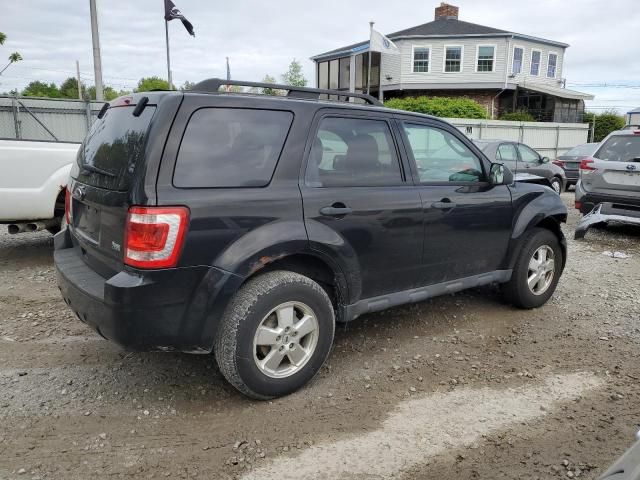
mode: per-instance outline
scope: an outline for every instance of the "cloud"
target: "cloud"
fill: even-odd
[[[225,75],[225,57],[230,57],[232,77],[258,81],[267,74],[277,77],[284,72],[292,58],[301,59],[307,79],[313,80],[314,72],[309,56],[368,38],[368,21],[375,20],[379,31],[391,32],[431,21],[434,8],[440,1],[403,0],[401,5],[382,0],[370,0],[363,9],[363,3],[352,1],[325,0],[321,2],[237,0],[233,2],[215,2],[204,0],[174,0],[178,7],[194,25],[196,38],[190,37],[179,21],[170,21],[171,53],[173,77],[176,84]],[[640,9],[635,8],[638,0],[616,0],[615,14],[600,0],[549,0],[505,2],[501,0],[452,0],[460,9],[460,19],[471,22],[569,43],[564,73],[572,87],[601,96],[605,88],[578,86],[608,83],[640,85],[640,59],[636,51],[640,38]],[[3,19],[11,19],[0,27],[9,38],[0,49],[0,59],[15,51],[21,52],[25,60],[12,66],[0,78],[0,91],[23,87],[33,79],[58,82],[75,74],[75,60],[79,59],[84,80],[93,84],[92,49],[88,2],[73,0],[30,0],[26,2],[7,2],[3,7]],[[140,77],[154,75],[166,77],[163,2],[159,0],[98,0],[104,83],[118,88],[133,88]],[[626,105],[640,105],[640,90],[611,87],[603,99],[623,98]],[[598,97],[592,104],[601,105]]]

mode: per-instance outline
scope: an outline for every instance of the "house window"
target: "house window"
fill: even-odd
[[[430,54],[430,47],[413,47],[413,72],[429,72]]]
[[[494,67],[495,55],[495,46],[478,46],[477,55],[477,65],[476,72],[493,72]]]
[[[534,76],[539,76],[541,57],[541,52],[537,50],[532,50],[531,57],[531,61],[530,74]]]
[[[557,65],[558,55],[554,53],[549,53],[548,60],[548,64],[547,77],[550,78],[554,78],[556,77]]]
[[[318,88],[323,89],[328,89],[329,85],[328,83],[329,69],[329,62],[325,61],[326,62],[318,62]]]
[[[514,47],[513,57],[512,72],[514,74],[519,74],[522,72],[524,53],[524,49],[521,47]]]
[[[350,85],[350,57],[344,57],[339,60],[339,89],[349,89]]]
[[[338,89],[339,83],[339,60],[338,59],[334,60],[331,60],[329,64],[329,89]]]
[[[446,46],[445,49],[445,59],[444,72],[462,72],[462,65],[463,47],[459,46]]]

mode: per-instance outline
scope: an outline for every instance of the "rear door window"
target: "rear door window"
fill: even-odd
[[[140,116],[133,116],[134,106],[111,107],[107,109],[103,117],[95,121],[79,150],[78,157],[79,172],[78,178],[81,182],[101,188],[124,191],[128,189],[132,177],[136,169],[144,161],[144,150],[147,133],[152,118],[156,110],[155,106],[147,105]]]
[[[595,156],[599,159],[620,162],[627,162],[640,161],[640,135],[615,135],[606,140],[605,142],[596,154]]]
[[[499,156],[502,161],[516,162],[518,158],[516,150],[514,144],[501,144],[498,149]]]
[[[366,186],[385,186],[402,185],[403,179],[390,128],[386,121],[354,118],[327,117],[322,120],[312,146],[306,173],[306,185],[320,187]]]
[[[173,177],[174,186],[184,188],[248,187],[264,187],[270,182],[293,120],[293,113],[286,111],[221,108],[202,108],[193,113],[187,125],[179,150]]]

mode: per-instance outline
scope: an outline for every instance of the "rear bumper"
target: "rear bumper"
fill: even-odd
[[[640,208],[640,197],[633,197],[613,195],[605,195],[594,193],[586,192],[579,182],[576,186],[575,200],[581,204],[580,211],[583,215],[590,213],[598,204],[605,203],[610,203],[617,206],[628,206],[633,209]]]
[[[167,269],[154,271],[124,270],[109,278],[104,278],[84,262],[80,248],[72,247],[66,228],[55,237],[54,260],[59,288],[65,301],[81,321],[89,325],[102,336],[128,349],[141,350],[181,351],[196,353],[206,353],[212,350],[218,321],[231,297],[240,284],[240,278],[227,272],[211,267],[198,267]]]
[[[590,213],[586,214],[576,228],[574,236],[575,239],[583,238],[590,227],[597,224],[606,224],[610,222],[614,222],[640,226],[640,206],[635,207],[628,205],[616,204],[608,202],[598,204]]]

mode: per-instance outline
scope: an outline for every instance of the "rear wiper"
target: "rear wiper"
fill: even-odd
[[[114,178],[118,176],[115,173],[107,171],[91,165],[87,164],[81,166],[81,170],[88,171],[88,172],[97,173],[106,176]]]

